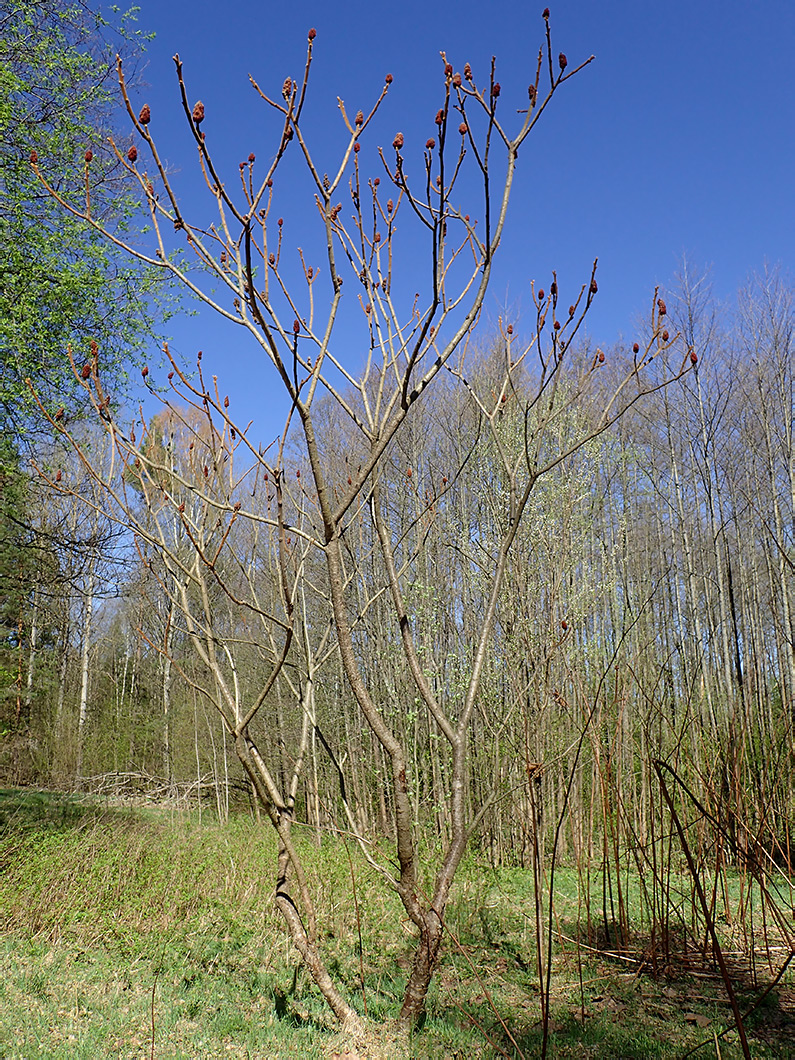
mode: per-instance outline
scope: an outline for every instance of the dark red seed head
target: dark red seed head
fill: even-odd
[[[446,63],[445,68],[445,76],[450,78],[453,74],[453,67],[451,63]]]
[[[548,20],[550,16],[550,11],[548,7],[543,10],[542,17],[546,20]]]
[[[590,282],[589,291],[591,295],[595,295],[598,291],[598,287],[597,283],[595,279]]]
[[[91,373],[91,368],[89,364],[85,364],[82,369],[81,374],[83,380],[87,380]]]
[[[385,78],[385,83],[388,85],[392,83],[393,81],[393,75],[390,73],[388,73]]]
[[[283,98],[287,99],[290,95],[293,87],[293,83],[291,77],[287,77],[283,84],[282,92]]]
[[[574,305],[570,305],[569,308],[569,317],[573,317],[574,316],[576,307]]]
[[[151,119],[151,113],[149,104],[144,104],[140,111],[138,120],[140,124],[144,125],[148,125]]]
[[[252,164],[255,162],[256,157],[254,153],[250,153],[248,157],[248,162]]]
[[[697,365],[698,359],[694,349],[691,349],[690,354],[690,360],[693,365]]]
[[[633,345],[633,353],[635,354],[639,353],[640,348],[639,343],[635,342]]]
[[[300,330],[300,324],[299,320],[295,319],[293,325],[293,330],[294,334],[298,334]]]
[[[271,266],[275,265],[275,255],[274,253],[270,253],[268,259]]]
[[[669,338],[669,332],[666,330],[664,330],[661,337],[663,342],[668,342]]]
[[[398,132],[395,137],[392,145],[395,150],[400,150],[404,145],[404,136],[402,132]]]
[[[467,126],[466,122],[462,122],[459,126],[459,132],[462,136],[466,134],[467,130]]]
[[[359,142],[357,141],[354,145],[354,153],[357,154],[360,152],[361,146]]]
[[[93,158],[93,152],[89,149],[85,151],[84,159],[86,163],[90,163]]]
[[[512,336],[513,332],[513,326],[509,324],[507,327],[507,334]]]
[[[312,41],[317,37],[317,32],[315,28],[311,28],[308,32],[308,40]]]
[[[205,117],[205,109],[204,105],[201,101],[197,101],[192,112],[192,119],[197,126],[201,124]]]
[[[659,315],[661,317],[666,315],[667,309],[666,304],[663,299],[658,299],[657,303]]]
[[[464,67],[464,76],[468,81],[472,81],[472,72],[470,64],[467,62]]]
[[[453,77],[452,80],[454,87],[460,87],[462,82],[461,81],[461,77],[460,73],[456,72]]]
[[[438,109],[435,119],[435,123],[440,126],[442,125],[444,118],[444,114],[443,109]]]
[[[538,297],[540,301],[543,301],[545,297],[545,293],[543,288],[541,288],[538,293]]]
[[[561,72],[567,67],[568,63],[567,57],[564,53],[560,53],[559,56],[558,61]]]
[[[29,159],[31,164],[36,165],[38,162],[38,157],[37,152],[34,148],[30,153]]]
[[[598,359],[599,363],[604,363],[605,359],[605,357],[604,352],[600,351],[599,352]]]
[[[149,372],[148,366],[145,365],[142,369],[141,372],[142,376],[144,379],[148,376]]]
[[[356,115],[355,119],[355,123],[358,127],[362,125],[364,121],[364,117],[363,113],[360,109]]]
[[[535,103],[537,95],[537,90],[535,85],[530,85],[528,89],[528,94],[530,101],[531,105]]]
[[[426,142],[426,148],[430,150],[432,150],[435,146],[435,139],[433,138],[429,138]]]
[[[129,149],[127,153],[127,157],[130,162],[134,164],[137,160],[138,154],[137,147],[133,144]]]
[[[496,98],[500,95],[501,87],[499,82],[495,82],[492,87],[491,92],[492,97]]]

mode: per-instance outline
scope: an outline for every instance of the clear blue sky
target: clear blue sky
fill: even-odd
[[[596,61],[562,89],[539,129],[521,151],[509,226],[487,308],[493,318],[507,302],[516,309],[529,304],[528,281],[546,282],[556,268],[564,297],[586,279],[592,259],[599,257],[599,295],[588,326],[591,336],[604,345],[632,336],[636,320],[646,311],[655,284],[670,285],[683,253],[696,265],[711,266],[716,295],[729,302],[750,272],[768,261],[792,270],[795,229],[795,95],[791,60],[795,41],[794,0],[658,0],[561,0],[550,4],[554,50],[566,52],[571,67],[592,53]],[[343,96],[351,114],[373,101],[389,71],[395,78],[381,123],[368,142],[388,147],[398,128],[406,134],[405,156],[419,158],[438,106],[442,48],[458,71],[468,60],[482,81],[495,54],[505,110],[523,106],[544,32],[541,2],[403,0],[399,4],[291,2],[140,0],[139,27],[157,34],[148,50],[147,87],[138,98],[151,104],[153,132],[174,169],[191,218],[197,187],[192,175],[195,157],[179,110],[172,56],[178,50],[184,62],[191,102],[201,97],[208,113],[204,127],[219,158],[227,158],[231,179],[250,150],[264,159],[274,151],[273,124],[248,83],[248,73],[277,95],[286,75],[301,76],[308,28],[317,28],[309,113],[321,151],[342,139],[335,97]],[[171,324],[175,348],[190,361],[202,347],[205,367],[219,376],[241,419],[255,418],[255,435],[266,440],[278,427],[278,384],[259,364],[261,357],[241,330],[219,325],[205,309],[197,316]],[[309,218],[314,207],[306,188],[280,187],[279,214]],[[301,243],[300,221],[285,236]]]

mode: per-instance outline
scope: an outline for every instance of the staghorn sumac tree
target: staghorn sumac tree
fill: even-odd
[[[262,171],[253,152],[231,177],[211,150],[212,117],[201,102],[191,105],[181,63],[175,56],[178,87],[214,217],[187,218],[154,137],[154,110],[134,107],[119,63],[119,83],[139,144],[117,158],[138,181],[155,237],[151,254],[130,246],[130,253],[170,273],[212,309],[253,335],[282,385],[289,406],[282,435],[264,452],[234,418],[218,381],[189,375],[173,360],[161,401],[187,429],[186,404],[201,420],[190,458],[179,466],[143,415],[130,427],[112,414],[96,360],[75,368],[120,457],[115,479],[104,479],[119,519],[133,528],[142,555],[173,603],[174,616],[205,668],[199,689],[218,709],[280,842],[275,899],[305,965],[339,1020],[353,1030],[362,1019],[326,968],[306,873],[292,836],[300,780],[315,736],[334,765],[346,827],[369,864],[399,896],[417,940],[398,1021],[405,1030],[421,1016],[440,953],[446,910],[457,869],[490,795],[475,804],[467,785],[468,758],[483,676],[501,641],[495,632],[509,560],[537,481],[613,424],[631,404],[690,367],[686,356],[673,371],[649,371],[678,338],[667,333],[663,302],[654,302],[649,338],[605,388],[592,388],[606,361],[577,337],[597,291],[595,263],[583,286],[565,300],[553,272],[548,290],[534,289],[535,319],[525,342],[504,321],[488,371],[469,374],[467,355],[506,226],[518,152],[564,83],[581,70],[554,54],[547,17],[545,45],[540,49],[524,110],[504,117],[494,62],[484,83],[467,64],[459,74],[443,53],[438,112],[419,162],[400,131],[377,153],[378,177],[364,179],[361,149],[393,81],[387,79],[370,110],[350,115],[340,100],[341,138],[337,156],[320,163],[303,119],[316,32],[310,30],[304,74],[273,95],[251,81],[274,120],[273,154]],[[341,666],[360,719],[387,765],[394,859],[383,860],[357,822],[355,785],[346,784],[345,748],[331,746],[314,700],[315,674],[333,658]],[[436,595],[434,617],[457,631],[464,647],[454,683],[436,668],[427,644],[428,581],[435,575],[425,546],[432,537],[465,556],[456,566],[469,581],[466,608]],[[399,720],[408,696],[440,746],[438,779],[447,807],[441,852],[431,855],[414,811],[411,730]],[[305,207],[319,223],[317,246],[289,255],[277,189],[300,169],[313,189]],[[455,399],[459,409],[457,435],[442,457],[422,450],[423,414]],[[104,230],[89,208],[63,195],[37,166],[40,180],[67,211]],[[241,659],[260,659],[261,680],[255,690],[241,682]],[[284,726],[278,710],[290,696],[301,724]],[[479,460],[477,504],[466,467]],[[376,659],[389,649],[390,685]],[[417,267],[416,246],[424,246],[425,261]],[[185,254],[172,256],[178,239]]]

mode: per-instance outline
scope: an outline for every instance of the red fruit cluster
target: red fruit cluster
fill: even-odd
[[[89,148],[85,153],[84,158],[86,163],[90,163],[93,158],[93,152]]]
[[[398,132],[395,137],[392,145],[395,150],[400,150],[404,145],[404,136],[402,132]]]
[[[308,32],[308,41],[312,41],[316,38],[317,32],[315,28],[311,28]]]
[[[205,109],[204,105],[201,101],[197,101],[192,112],[192,120],[197,126],[201,124],[205,117]]]
[[[568,61],[566,56],[564,53],[560,53],[559,56],[558,61],[561,72],[563,72],[568,65]]]
[[[144,125],[148,125],[151,119],[151,113],[149,104],[144,104],[140,111],[138,120],[140,124]]]
[[[133,144],[129,149],[127,153],[127,157],[130,162],[134,164],[137,161],[138,155],[137,147]]]

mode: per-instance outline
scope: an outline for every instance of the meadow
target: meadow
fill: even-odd
[[[373,1040],[366,1052],[352,1050],[333,1027],[321,997],[297,962],[272,901],[273,835],[242,811],[223,826],[209,814],[172,806],[119,806],[43,792],[8,790],[0,793],[0,1054],[3,1058],[190,1057],[534,1057],[540,1052],[541,1016],[532,873],[522,869],[492,869],[473,856],[465,863],[449,912],[444,958],[429,999],[427,1018],[406,1047],[389,1037],[389,1023],[397,1014],[411,950],[411,930],[397,902],[372,883],[368,869],[341,840],[305,838],[327,961],[358,1009],[372,1020]],[[555,1057],[683,1058],[687,1056],[732,1058],[741,1055],[722,982],[710,963],[684,953],[652,976],[642,931],[620,952],[594,937],[590,946],[581,932],[583,899],[576,872],[560,866],[555,875],[555,936],[550,998],[550,1054]],[[765,994],[764,968],[757,968],[757,980],[737,961],[735,981],[755,1057],[781,1057],[795,1053],[795,990],[786,976]],[[724,923],[726,951],[731,960],[730,926]]]

